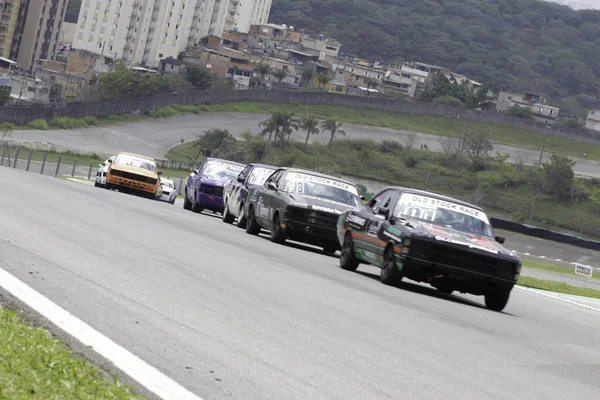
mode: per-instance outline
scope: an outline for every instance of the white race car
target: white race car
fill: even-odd
[[[115,157],[113,156],[104,161],[103,163],[99,165],[96,175],[94,187],[100,187],[105,188],[106,186],[106,175],[109,165],[113,162]]]
[[[162,195],[159,200],[166,201],[171,204],[174,204],[177,197],[177,189],[173,181],[165,178],[161,178]]]

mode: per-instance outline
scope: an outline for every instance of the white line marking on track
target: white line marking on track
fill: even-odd
[[[16,297],[64,331],[95,351],[110,361],[116,366],[156,395],[166,400],[203,400],[182,386],[127,350],[114,342],[47,298],[4,270],[0,268],[0,286]]]
[[[566,299],[546,293],[541,292],[534,289],[521,286],[515,286],[515,288],[516,288],[530,292],[536,294],[554,299],[574,305],[575,305],[595,311],[600,312],[600,308],[597,308],[587,305]]]

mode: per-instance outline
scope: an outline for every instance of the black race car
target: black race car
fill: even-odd
[[[485,212],[479,207],[451,198],[427,192],[399,187],[386,187],[374,196],[365,206],[343,213],[338,220],[337,231],[339,241],[342,246],[340,261],[341,268],[354,271],[360,263],[368,263],[381,268],[381,281],[386,284],[396,284],[404,277],[417,281],[429,283],[443,293],[449,294],[455,291],[485,296],[485,304],[489,309],[500,311],[506,306],[511,291],[518,279],[521,268],[521,260],[513,253],[502,246],[505,238],[494,236],[492,227]]]
[[[289,168],[278,168],[263,184],[249,190],[245,213],[247,218],[246,231],[250,234],[257,235],[262,228],[270,231],[271,241],[278,243],[283,243],[288,239],[302,242],[322,247],[326,253],[333,253],[340,248],[336,234],[336,225],[339,215],[360,205],[360,199],[357,189],[354,184],[331,176],[305,170]]]

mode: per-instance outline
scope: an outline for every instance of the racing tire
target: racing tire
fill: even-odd
[[[245,228],[247,224],[247,219],[245,213],[245,207],[243,203],[242,203],[240,207],[239,213],[237,219],[237,226],[240,228]]]
[[[255,217],[254,212],[254,210],[252,206],[249,207],[248,214],[246,228],[245,227],[247,233],[253,235],[258,235],[260,232],[261,228],[258,224]]]
[[[484,295],[485,300],[485,304],[488,309],[499,312],[503,310],[506,306],[508,302],[510,295],[510,291],[506,290],[498,290],[500,291],[489,292]]]
[[[287,238],[286,232],[284,230],[281,226],[281,222],[280,220],[279,213],[275,213],[272,223],[271,227],[270,238],[273,243],[284,244]]]
[[[394,252],[392,247],[388,247],[385,251],[383,264],[381,270],[381,282],[387,285],[394,286],[400,283],[402,279],[402,273],[398,269],[396,263]]]
[[[351,234],[347,233],[345,236],[341,251],[340,260],[340,267],[345,270],[350,271],[355,271],[359,265],[359,262],[355,255],[355,251],[353,241]]]
[[[437,291],[443,294],[447,295],[451,295],[454,291],[455,290],[450,288],[444,287],[436,287]]]
[[[95,180],[94,187],[100,187],[100,184],[96,181]]]
[[[235,217],[229,212],[229,208],[227,202],[227,200],[225,200],[225,206],[222,215],[222,220],[224,223],[231,224],[235,219]]]
[[[187,193],[187,189],[184,194],[184,201],[183,208],[186,210],[191,210],[192,205],[191,204],[190,200],[188,198]]]
[[[192,202],[191,208],[192,212],[197,213],[202,213],[202,212],[204,208],[197,203],[195,201],[193,204]]]

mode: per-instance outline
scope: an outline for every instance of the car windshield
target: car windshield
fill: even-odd
[[[486,214],[479,210],[452,202],[432,197],[408,193],[404,193],[400,198],[394,210],[394,216],[400,218],[413,219],[430,223],[437,225],[449,227],[458,231],[492,237],[493,231]]]
[[[236,179],[239,174],[244,168],[244,166],[236,164],[220,161],[208,161],[203,170],[203,174],[228,179]]]
[[[267,179],[272,175],[275,169],[266,168],[262,167],[258,167],[253,169],[249,177],[248,182],[249,184],[260,185],[264,184]]]
[[[161,184],[162,186],[168,188],[172,188],[170,189],[174,188],[174,187],[173,183],[169,182],[162,182]]]
[[[322,200],[356,207],[360,204],[358,193],[356,187],[350,184],[333,179],[308,174],[296,173],[289,173],[281,185],[281,191],[289,193],[301,193],[303,196],[315,198]]]
[[[120,165],[141,168],[149,171],[156,172],[156,167],[155,163],[151,160],[139,157],[128,155],[122,155],[117,156],[114,162],[115,165]]]

